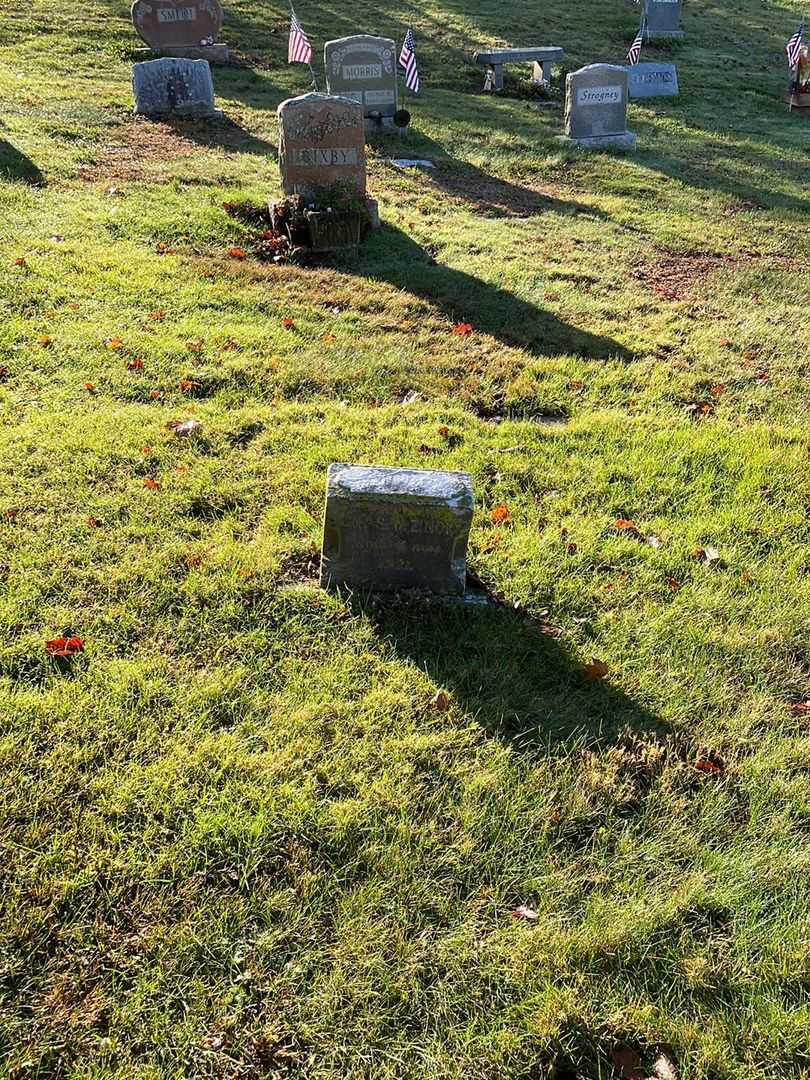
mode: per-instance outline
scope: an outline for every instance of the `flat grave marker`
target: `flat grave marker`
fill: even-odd
[[[638,99],[673,96],[678,96],[679,92],[678,76],[675,64],[671,63],[640,63],[628,67],[628,87],[630,99]]]

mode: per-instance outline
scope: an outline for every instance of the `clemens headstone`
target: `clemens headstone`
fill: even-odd
[[[671,63],[639,63],[628,68],[628,83],[629,95],[631,99],[678,96],[679,90],[677,71],[675,65]]]
[[[355,100],[319,93],[310,93],[282,102],[278,109],[279,131],[279,161],[282,189],[286,196],[297,194],[311,197],[338,187],[354,191],[362,197],[366,193],[366,164],[363,107]]]
[[[215,109],[213,85],[209,64],[204,60],[190,60],[171,58],[163,58],[134,64],[132,78],[136,114],[157,117],[170,116],[196,118],[217,118],[222,114]]]
[[[377,115],[389,123],[397,109],[397,62],[394,40],[368,35],[356,35],[327,42],[324,48],[324,61],[328,93],[350,98],[361,104],[367,118]]]
[[[208,59],[213,62],[227,62],[229,57],[227,46],[218,42],[223,19],[223,8],[218,0],[135,0],[131,9],[132,22],[137,33],[153,50],[192,59]]]
[[[650,38],[682,38],[684,35],[681,24],[682,8],[682,0],[647,0],[646,8],[647,24],[647,30]]]
[[[347,587],[367,591],[423,590],[446,595],[464,596],[466,580],[466,552],[473,511],[473,495],[470,475],[462,473],[332,463],[328,475],[320,585],[325,588]]]
[[[635,134],[627,131],[628,76],[627,68],[614,65],[594,64],[569,74],[566,79],[565,139],[585,148],[595,149],[608,148],[633,148],[636,140]]]

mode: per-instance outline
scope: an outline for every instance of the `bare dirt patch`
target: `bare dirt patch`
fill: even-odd
[[[188,120],[160,121],[134,118],[115,130],[107,142],[101,146],[98,160],[79,171],[79,177],[84,180],[122,180],[161,179],[162,166],[175,159],[198,153],[201,147],[230,153],[253,152],[276,153],[276,147],[262,139],[252,135],[237,123],[225,119],[215,122]]]
[[[754,253],[745,253],[734,256],[719,256],[701,252],[679,254],[668,253],[651,260],[639,261],[632,267],[631,276],[642,283],[651,291],[664,299],[673,300],[686,299],[694,287],[703,284],[711,274],[722,269],[734,271],[761,265],[768,269],[795,270],[800,268],[802,261],[783,256]]]

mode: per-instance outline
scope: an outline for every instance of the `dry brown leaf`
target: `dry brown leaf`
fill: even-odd
[[[605,678],[609,672],[609,668],[606,663],[593,657],[589,664],[584,665],[582,669],[584,677],[589,681],[599,681]]]
[[[443,690],[439,690],[430,703],[436,711],[442,713],[448,711],[450,704],[450,699],[448,693]]]

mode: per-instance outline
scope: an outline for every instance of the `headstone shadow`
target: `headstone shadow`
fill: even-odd
[[[176,117],[166,117],[161,120],[170,128],[176,136],[192,141],[203,147],[210,148],[217,148],[232,152],[271,155],[274,159],[278,153],[277,145],[251,133],[237,122],[225,116],[211,120],[205,120]]]
[[[548,311],[500,286],[444,264],[403,231],[383,222],[383,227],[368,238],[356,256],[345,259],[345,269],[371,280],[384,280],[396,288],[407,291],[436,305],[453,323],[470,323],[476,330],[490,334],[506,345],[520,347],[537,355],[550,356],[572,354],[586,358],[631,361],[632,353],[617,341],[578,328],[559,319]]]
[[[34,186],[45,185],[45,177],[35,163],[12,144],[0,137],[0,179],[21,181]]]
[[[582,665],[559,639],[541,631],[539,625],[528,616],[502,604],[462,605],[417,602],[388,604],[384,603],[368,612],[380,641],[427,673],[489,736],[498,738],[522,753],[541,752],[546,755],[581,744],[592,749],[605,748],[627,734],[663,739],[669,730],[665,722],[606,680],[588,681]]]

